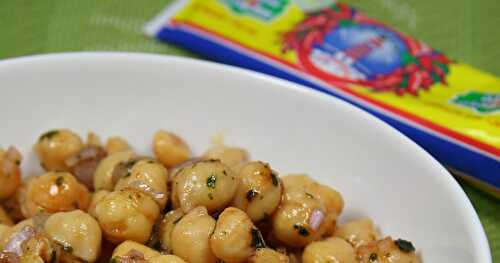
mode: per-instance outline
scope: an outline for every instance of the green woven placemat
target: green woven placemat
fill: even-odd
[[[106,50],[115,51],[135,51],[190,56],[194,55],[180,48],[155,41],[144,36],[141,27],[171,0],[107,0],[54,0],[44,1],[22,0],[0,1],[0,59],[25,55],[54,52]],[[403,1],[389,0],[354,0],[348,1],[385,22],[409,34],[422,39],[456,59],[462,60],[500,76],[500,51],[498,47],[500,42],[500,1],[496,0],[473,1],[469,0],[450,0],[432,1],[410,0]],[[465,184],[461,184],[475,206],[487,233],[495,262],[500,263],[500,201]]]

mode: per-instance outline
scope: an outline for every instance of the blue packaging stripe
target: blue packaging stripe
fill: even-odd
[[[182,46],[209,59],[219,62],[250,69],[268,74],[307,86],[334,96],[350,103],[368,112],[392,126],[410,138],[427,151],[440,162],[445,165],[475,178],[492,186],[500,189],[500,162],[493,158],[479,153],[469,149],[452,141],[447,140],[384,114],[359,103],[348,97],[314,83],[253,57],[189,31],[178,28],[163,27],[156,35],[158,39]]]

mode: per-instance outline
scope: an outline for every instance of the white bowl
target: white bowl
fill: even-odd
[[[462,189],[444,168],[420,147],[392,128],[364,112],[339,100],[301,86],[264,75],[232,67],[183,58],[141,54],[119,53],[74,53],[28,57],[0,62],[0,145],[7,146],[11,144],[18,146],[28,159],[22,165],[26,173],[39,173],[40,169],[30,147],[42,132],[56,127],[68,127],[83,134],[91,129],[102,136],[121,135],[129,139],[138,151],[148,154],[153,132],[161,127],[181,134],[199,153],[208,146],[210,137],[220,131],[224,132],[227,142],[249,148],[253,158],[268,161],[279,173],[304,172],[338,189],[345,198],[346,209],[342,216],[343,220],[364,216],[371,217],[385,234],[412,240],[426,263],[487,263],[492,261],[486,237],[477,215]]]

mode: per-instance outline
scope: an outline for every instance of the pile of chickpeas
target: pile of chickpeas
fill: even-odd
[[[265,162],[250,160],[246,150],[217,143],[200,156],[194,157],[185,141],[173,133],[161,130],[155,133],[152,143],[153,157],[138,155],[122,137],[109,137],[104,144],[95,133],[89,133],[85,142],[75,133],[65,128],[43,133],[34,145],[34,150],[45,173],[40,175],[22,175],[20,167],[22,156],[14,147],[0,150],[0,262],[124,262],[169,262],[214,263],[218,262],[283,263],[371,263],[375,262],[400,263],[421,263],[411,242],[400,239],[394,240],[390,237],[381,238],[372,221],[365,217],[341,225],[336,224],[345,204],[339,192],[302,174],[281,176]]]

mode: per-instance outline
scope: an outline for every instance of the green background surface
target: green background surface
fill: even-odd
[[[107,1],[97,0],[48,0],[44,1],[22,0],[0,0],[0,59],[41,53],[75,51],[126,51],[147,52],[188,56],[195,56],[180,48],[147,38],[142,32],[143,25],[171,1],[167,0],[111,0]],[[455,59],[461,60],[500,76],[500,0],[443,0],[439,1],[407,0],[358,0],[348,2],[400,30],[425,41]],[[462,185],[477,211],[486,230],[492,251],[494,262],[500,263],[500,201],[463,183]]]

